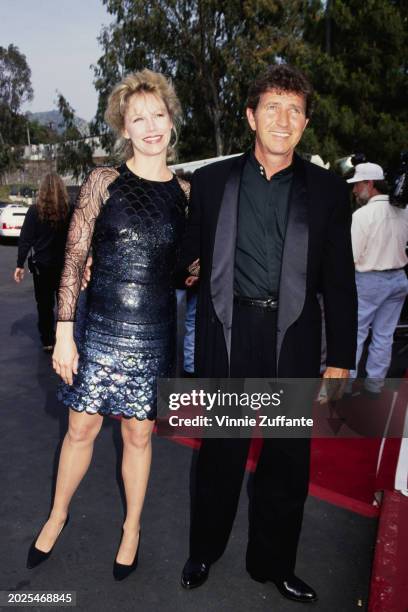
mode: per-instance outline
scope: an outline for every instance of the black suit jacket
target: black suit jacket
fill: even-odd
[[[349,369],[355,366],[357,323],[357,301],[350,231],[351,217],[348,190],[345,181],[334,174],[294,155],[294,176],[289,200],[288,223],[285,237],[280,280],[277,343],[277,357],[278,375],[282,377],[315,377],[319,375],[321,341],[321,311],[317,296],[320,292],[323,296],[325,312],[327,351],[327,365]],[[234,264],[240,182],[247,154],[202,167],[193,174],[189,221],[182,249],[182,267],[200,257],[200,282],[196,326],[196,373],[203,377],[228,377],[230,352],[233,298]]]

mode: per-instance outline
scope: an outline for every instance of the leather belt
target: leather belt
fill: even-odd
[[[398,268],[385,269],[379,270],[374,270],[372,271],[381,272],[391,272],[403,270],[405,269],[405,267],[402,267]]]
[[[271,296],[267,298],[262,299],[256,298],[252,298],[241,296],[234,296],[234,303],[247,306],[264,308],[270,310],[278,310],[278,298]]]

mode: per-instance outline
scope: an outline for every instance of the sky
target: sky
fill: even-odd
[[[90,65],[95,64],[102,54],[97,39],[103,25],[108,25],[112,20],[101,0],[0,0],[0,46],[7,47],[11,43],[17,46],[25,56],[32,73],[31,79],[34,92],[34,100],[23,107],[23,111],[35,112],[56,110],[56,90],[60,91],[75,110],[78,116],[89,121],[95,116],[97,105],[97,93],[93,84],[94,76]]]

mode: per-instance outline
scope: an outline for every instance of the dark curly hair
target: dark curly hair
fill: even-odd
[[[40,184],[36,204],[40,220],[49,223],[55,227],[65,222],[69,213],[69,197],[65,186],[61,178],[58,174],[52,172],[45,175]]]
[[[255,111],[258,105],[261,94],[273,89],[280,92],[290,92],[304,96],[306,109],[305,114],[308,119],[312,113],[313,90],[312,86],[306,77],[301,71],[294,67],[286,64],[276,64],[268,67],[251,85],[248,92],[247,107]]]

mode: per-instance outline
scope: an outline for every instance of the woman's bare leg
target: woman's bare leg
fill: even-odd
[[[58,469],[55,495],[51,513],[36,541],[36,547],[43,552],[48,552],[54,544],[62,528],[68,513],[68,508],[73,495],[87,471],[91,461],[93,451],[94,441],[100,430],[104,418],[100,414],[91,415],[84,412],[77,412],[71,409],[69,417],[69,426],[62,445]]]
[[[135,418],[129,419],[122,419],[121,428],[124,447],[123,448],[122,473],[125,489],[127,510],[126,517],[123,527],[124,532],[116,560],[120,564],[131,565],[135,556],[139,540],[140,519],[149,477],[151,461],[151,436],[155,422],[149,420],[139,421]]]

